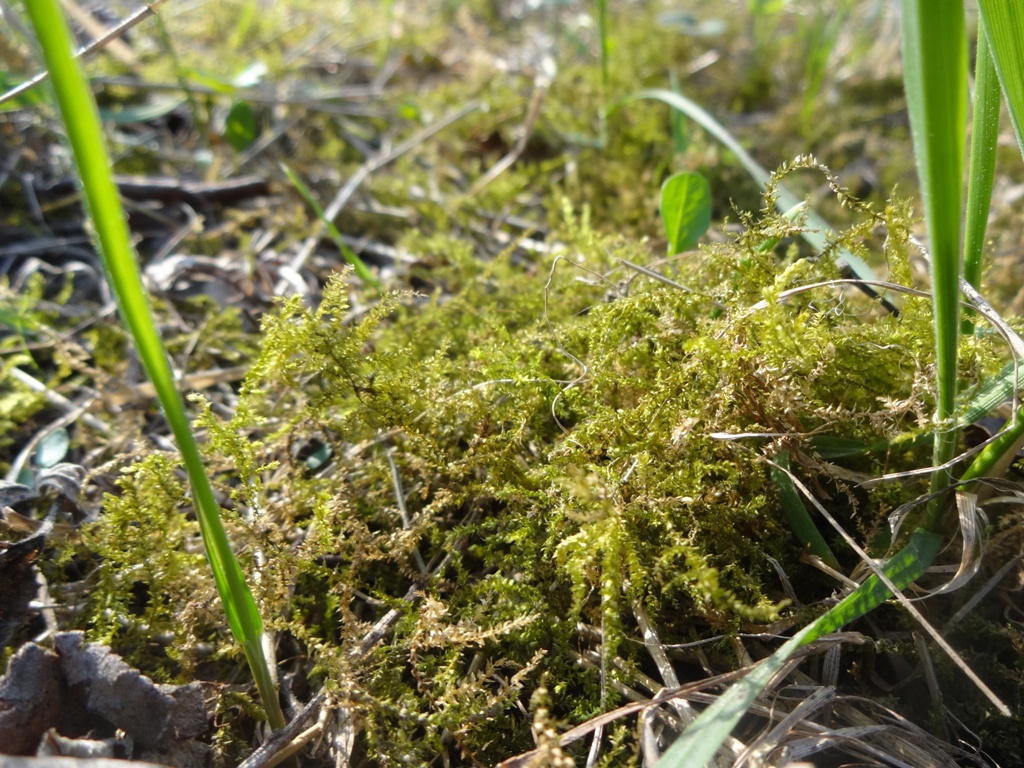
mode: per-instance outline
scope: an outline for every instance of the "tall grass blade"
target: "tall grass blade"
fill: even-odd
[[[601,80],[603,91],[603,97],[607,100],[609,84],[609,25],[607,0],[595,0],[599,39]]]
[[[211,134],[207,113],[201,110],[192,88],[188,82],[185,70],[177,54],[177,49],[160,14],[155,14],[155,27],[160,43],[167,54],[173,70],[177,84],[184,94],[195,127],[198,131],[203,140],[208,140]]]
[[[609,89],[609,67],[610,49],[608,4],[607,0],[595,0],[595,11],[597,19],[599,40],[600,56],[601,88],[601,111],[599,116],[600,144],[602,148],[608,146],[608,115],[610,111],[608,107]]]
[[[1000,93],[997,75],[983,23],[978,23],[977,54],[975,77],[975,89],[972,112],[972,125],[965,233],[963,277],[976,288],[980,288],[984,245],[994,179],[996,149],[1000,114]],[[966,319],[962,327],[965,334],[973,333],[973,323]]]
[[[959,330],[960,231],[967,104],[967,47],[962,0],[937,3],[932,0],[902,0],[902,41],[905,89],[932,256],[932,284],[936,347],[937,400],[934,465],[944,465],[955,456],[956,430],[948,423],[954,413],[957,384],[957,349]],[[951,482],[946,470],[937,470],[932,477],[932,493],[937,494],[929,506],[926,519],[927,530],[938,531],[947,499],[941,493]]]
[[[767,186],[771,175],[751,157],[731,134],[709,113],[693,101],[678,93],[663,89],[650,89],[637,92],[609,108],[609,113],[633,101],[648,99],[660,101],[686,115],[703,128],[714,138],[735,154],[754,181],[762,186]],[[816,250],[823,251],[827,246],[828,237],[834,232],[829,224],[812,210],[806,214],[808,229],[801,231],[801,237]],[[838,260],[843,262],[860,278],[866,280],[876,279],[870,267],[861,259],[844,248],[838,252]],[[804,201],[786,188],[782,183],[777,186],[779,211],[791,210]]]
[[[373,285],[379,285],[379,281],[374,276],[372,272],[362,259],[348,247],[336,226],[327,215],[311,191],[298,174],[285,164],[281,164],[281,168],[291,182],[314,211],[324,225],[345,259],[352,265],[357,276],[366,282]]]
[[[1013,0],[979,0],[978,4],[999,79],[1019,145],[1024,154],[1024,4]]]
[[[671,122],[671,132],[673,141],[674,151],[678,154],[685,152],[688,146],[687,128],[685,119],[683,114],[676,109],[672,109],[670,118]],[[675,70],[669,71],[669,85],[672,92],[678,93],[680,89],[679,77]]]
[[[130,330],[149,378],[153,383],[184,460],[188,473],[206,551],[232,632],[245,651],[270,722],[275,729],[285,726],[276,690],[261,644],[262,620],[220,520],[220,510],[204,468],[204,462],[191,431],[190,424],[144,292],[118,192],[114,183],[95,101],[73,54],[71,37],[58,0],[28,0],[26,7],[42,48],[82,182],[87,207],[93,220],[107,272],[119,300],[121,313]]]
[[[811,126],[819,107],[817,102],[828,71],[828,65],[840,33],[847,25],[847,18],[850,14],[852,5],[840,3],[838,8],[819,4],[817,8],[802,26],[801,35],[807,54],[804,78],[803,97],[800,112],[800,123],[806,127]]]
[[[874,573],[837,605],[795,635],[740,682],[734,685],[698,717],[674,743],[657,764],[658,768],[704,768],[728,737],[741,718],[793,653],[802,647],[835,631],[871,611],[891,596],[891,592]],[[941,537],[919,529],[913,533],[906,547],[886,562],[882,570],[899,590],[905,588],[922,575],[934,559],[942,543]]]
[[[790,467],[790,452],[784,450],[779,452],[774,461],[776,466],[771,466],[770,475],[773,483],[778,490],[783,513],[791,529],[806,550],[819,558],[827,565],[838,571],[841,567],[837,559],[807,511],[796,487],[789,475]]]

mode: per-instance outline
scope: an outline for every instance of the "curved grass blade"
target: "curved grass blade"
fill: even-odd
[[[797,221],[803,219],[807,210],[808,206],[806,201],[803,201],[796,206],[782,213],[782,217],[790,221]],[[761,253],[768,253],[775,249],[780,242],[781,238],[774,236],[768,239],[756,248]]]
[[[281,169],[324,224],[335,243],[348,263],[353,266],[356,275],[366,282],[378,286],[379,282],[374,276],[363,260],[346,245],[340,232],[331,220],[326,216],[325,212],[302,179],[289,167],[281,163]]]
[[[891,596],[890,589],[873,573],[857,589],[829,611],[795,635],[740,682],[734,685],[699,716],[673,744],[657,764],[658,768],[704,768],[727,738],[742,717],[795,651],[857,619],[874,609]],[[912,534],[907,546],[887,561],[882,570],[898,590],[905,588],[922,575],[934,559],[942,543],[942,537],[923,530],[917,530]]]
[[[610,107],[609,113],[633,101],[649,99],[660,101],[686,115],[703,128],[714,138],[735,154],[754,181],[762,186],[767,186],[771,175],[749,155],[732,135],[709,113],[693,101],[678,93],[662,89],[649,89],[637,92]],[[828,237],[833,233],[831,226],[813,211],[808,211],[807,216],[808,229],[801,231],[801,237],[814,248],[820,251],[826,249]],[[841,249],[837,259],[846,265],[862,280],[872,280],[877,279],[870,267],[861,259],[846,249]],[[782,183],[777,186],[779,211],[791,210],[804,201],[787,189]]]
[[[272,728],[285,726],[273,678],[262,649],[263,622],[222,524],[219,509],[157,329],[151,315],[127,229],[126,218],[113,180],[96,104],[72,51],[71,37],[58,0],[28,0],[26,7],[41,45],[82,182],[89,213],[94,223],[104,264],[119,301],[121,313],[130,330],[149,378],[153,383],[184,460],[187,469],[207,555],[232,633],[244,649]]]
[[[1010,362],[997,374],[986,379],[971,396],[966,408],[960,416],[959,422],[963,427],[982,418],[1012,397],[1015,387],[1024,384],[1024,370],[1021,363]]]
[[[1018,452],[1024,445],[1024,414],[1018,413],[1017,419],[1002,430],[974,459],[961,476],[961,480],[965,482],[972,481],[983,477],[996,476],[1003,474],[1015,460]]]
[[[1003,0],[979,0],[978,4],[999,80],[1019,145],[1024,154],[1024,4]]]
[[[790,469],[790,455],[788,451],[780,451],[776,457],[770,471],[770,475],[779,492],[783,512],[791,529],[805,549],[818,557],[826,564],[836,570],[840,570],[840,564],[804,506],[797,489],[788,473]]]

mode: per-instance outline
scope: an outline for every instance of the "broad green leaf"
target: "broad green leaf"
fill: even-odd
[[[874,609],[892,595],[877,575],[872,575],[853,592],[825,614],[792,637],[771,656],[763,661],[748,675],[730,688],[689,726],[657,763],[657,768],[704,768],[725,741],[748,709],[790,657],[800,648],[839,629]],[[896,587],[902,590],[923,574],[934,558],[942,543],[942,537],[918,529],[912,534],[907,546],[885,563],[883,570]]]
[[[241,152],[251,146],[258,136],[258,125],[256,116],[252,106],[246,101],[240,100],[233,103],[228,113],[225,124],[224,137],[231,145],[236,152]]]
[[[662,89],[651,89],[637,92],[609,108],[610,112],[634,101],[649,99],[657,100],[685,114],[737,156],[741,163],[756,183],[766,187],[770,180],[770,174],[749,155],[732,135],[705,110],[694,102],[678,93]],[[809,212],[807,218],[808,229],[801,231],[801,237],[814,248],[820,251],[824,251],[834,230],[822,218],[813,212]],[[845,249],[839,249],[836,260],[843,262],[861,279],[872,280],[877,279],[870,267],[861,259]],[[803,201],[781,184],[778,187],[777,205],[781,211],[792,209]]]
[[[901,0],[902,40],[905,88],[919,178],[929,236],[936,350],[937,404],[933,465],[943,466],[953,458],[956,448],[956,430],[944,425],[954,414],[957,385],[957,349],[959,333],[962,193],[967,104],[967,47],[962,0]],[[933,472],[931,490],[935,497],[928,507],[926,528],[938,531],[947,501],[942,492],[949,485],[949,475],[945,470]]]
[[[1024,154],[1024,4],[1016,0],[979,0],[978,5],[1002,90],[1020,147]]]
[[[700,174],[688,172],[672,175],[661,187],[660,208],[665,231],[669,244],[669,256],[686,251],[700,239],[710,226],[711,214],[711,200],[710,187],[706,179]]]

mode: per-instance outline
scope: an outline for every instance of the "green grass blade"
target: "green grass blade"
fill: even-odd
[[[603,91],[603,97],[607,100],[609,84],[609,24],[607,0],[595,0],[595,13],[597,18],[600,54],[600,62],[601,80]]]
[[[154,19],[157,35],[164,50],[168,55],[177,83],[184,94],[195,127],[204,139],[208,139],[211,134],[208,120],[205,113],[201,110],[193,92],[188,83],[185,71],[177,54],[177,49],[166,27],[161,14],[155,14]]]
[[[967,49],[962,1],[902,0],[902,37],[905,89],[932,256],[932,283],[936,344],[937,400],[934,463],[939,466],[951,460],[956,450],[956,431],[947,424],[954,412],[957,383],[957,350],[959,327],[960,230],[967,103]],[[940,494],[951,481],[945,471],[933,473],[932,492],[937,494],[927,513],[926,528],[937,531],[947,498]]]
[[[346,245],[340,232],[332,221],[328,219],[324,211],[308,187],[298,175],[288,166],[281,164],[281,168],[291,182],[314,211],[325,226],[337,246],[348,263],[353,266],[356,275],[366,282],[373,285],[379,285],[379,281],[374,276],[363,260]]]
[[[993,186],[1000,111],[1000,96],[998,80],[983,23],[979,23],[975,80],[975,91],[972,112],[972,125],[965,233],[963,276],[974,288],[980,288],[984,244]],[[962,330],[966,334],[973,333],[973,323],[965,319]]]
[[[790,221],[797,221],[804,217],[808,207],[806,201],[803,201],[797,205],[783,212],[782,217]],[[757,250],[761,253],[767,253],[775,249],[782,238],[776,237],[771,237],[758,246]]]
[[[601,89],[601,109],[599,117],[600,145],[603,148],[608,146],[608,117],[609,111],[608,107],[609,91],[609,68],[610,50],[608,5],[607,0],[595,0],[595,14],[597,19],[600,55]]]
[[[694,102],[678,93],[662,89],[641,90],[614,105],[608,111],[613,111],[633,101],[648,99],[660,101],[686,115],[703,128],[714,138],[735,154],[750,176],[761,186],[766,186],[770,180],[770,174],[749,155],[732,135],[705,110]],[[828,237],[834,232],[829,224],[812,211],[807,212],[808,229],[801,232],[801,237],[816,250],[826,249]],[[861,259],[845,249],[840,249],[838,259],[848,265],[859,278],[866,280],[877,279],[870,267]],[[804,202],[781,183],[778,187],[778,205],[780,212],[791,209]]]
[[[783,512],[791,529],[805,549],[818,557],[826,564],[839,571],[840,564],[807,511],[796,487],[788,473],[790,469],[790,455],[788,451],[780,451],[775,460],[776,466],[771,467],[770,476],[778,491]]]
[[[704,768],[729,736],[733,729],[752,704],[790,657],[800,648],[842,627],[871,611],[891,596],[891,592],[876,575],[872,575],[853,592],[825,614],[792,637],[771,656],[760,663],[748,676],[733,686],[697,718],[673,744],[657,764],[658,768]],[[941,537],[919,529],[912,534],[907,546],[886,562],[882,569],[897,588],[903,589],[922,575],[933,560],[942,543]]]
[[[989,476],[1000,476],[1012,464],[1024,442],[1024,414],[1018,412],[1015,420],[1007,423],[993,441],[987,445],[975,456],[962,475],[961,480],[966,482]],[[1017,363],[1010,362],[997,374],[984,381],[970,399],[966,408],[960,416],[960,425],[967,425],[985,416],[1013,396],[1014,391],[1024,379],[1024,372]]]
[[[1006,365],[999,373],[986,379],[971,396],[964,411],[960,414],[959,423],[965,426],[982,418],[1012,397],[1015,386],[1015,378],[1018,384],[1024,385],[1024,372],[1019,365],[1012,362]]]
[[[1002,430],[992,442],[987,445],[974,459],[964,472],[961,478],[965,482],[991,476],[999,476],[1005,472],[1016,458],[1018,452],[1024,444],[1024,415],[1018,415],[1017,420]]]
[[[688,142],[686,122],[682,113],[675,109],[672,109],[670,118],[671,122],[671,131],[674,149],[677,154],[681,154],[687,150]],[[679,78],[674,69],[669,72],[669,85],[672,92],[680,92],[680,87]]]
[[[815,11],[809,13],[801,31],[801,38],[807,52],[807,60],[805,66],[803,95],[800,113],[800,124],[806,128],[812,125],[819,111],[818,98],[825,80],[830,59],[839,36],[846,25],[846,20],[850,13],[850,7],[840,3],[838,8],[819,4]]]
[[[1000,83],[1019,145],[1024,154],[1024,5],[1016,0],[979,0],[978,4]]]
[[[284,719],[261,644],[262,620],[224,530],[218,506],[159,335],[154,324],[131,245],[125,215],[113,179],[95,101],[83,75],[72,54],[72,42],[58,0],[30,0],[25,4],[43,51],[83,186],[87,205],[97,233],[106,269],[119,300],[122,316],[127,323],[185,461],[208,558],[233,634],[245,650],[272,727],[283,727]]]

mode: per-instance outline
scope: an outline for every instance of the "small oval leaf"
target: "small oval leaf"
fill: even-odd
[[[710,225],[711,213],[711,199],[709,182],[698,173],[684,172],[673,176],[666,180],[661,189],[661,213],[665,230],[669,243],[669,255],[674,255],[686,250],[696,243],[707,230]]]
[[[232,146],[236,152],[240,152],[252,145],[256,138],[258,131],[256,115],[251,105],[244,101],[236,101],[231,107],[226,119],[224,131],[224,137]]]

